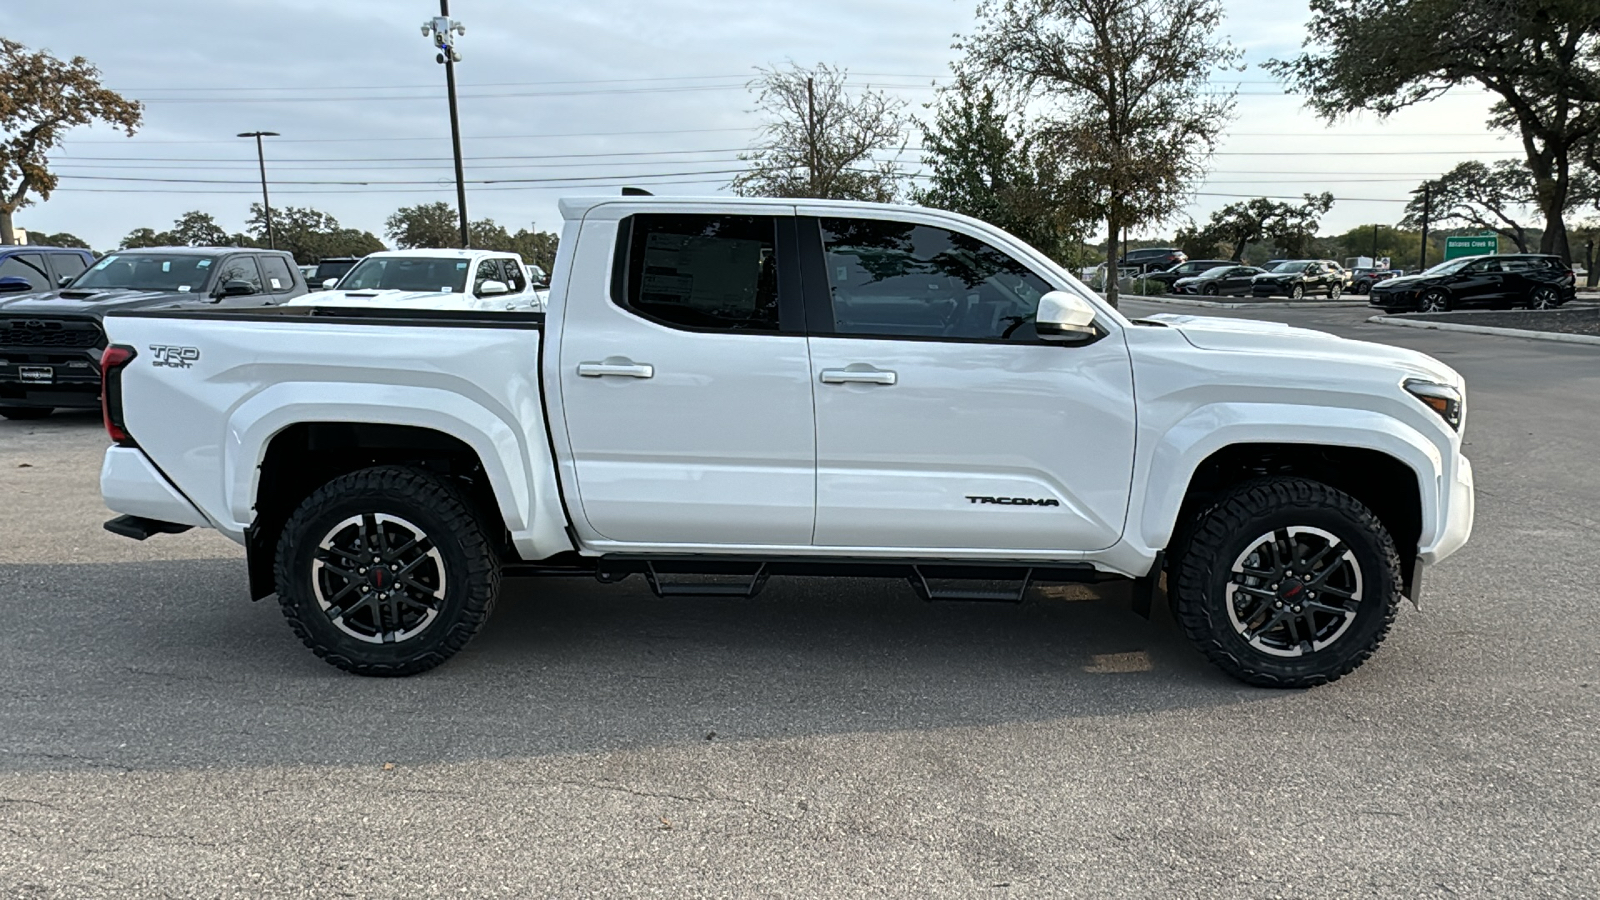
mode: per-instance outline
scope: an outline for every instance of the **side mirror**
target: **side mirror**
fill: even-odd
[[[1093,337],[1097,334],[1094,324],[1096,309],[1087,301],[1078,295],[1063,291],[1050,291],[1041,297],[1035,319],[1036,332],[1042,340],[1080,342]]]
[[[327,278],[321,284],[321,288],[325,290],[333,289],[338,283],[338,278]]]
[[[247,281],[241,280],[231,280],[224,283],[220,294],[225,297],[242,296],[249,295],[257,293],[255,287]]]
[[[478,296],[484,296],[497,295],[509,293],[509,288],[507,284],[501,281],[493,280],[486,280],[480,286],[477,291]]]
[[[19,293],[35,290],[30,282],[23,278],[16,276],[5,276],[0,278],[0,293]]]
[[[57,287],[64,288],[71,284],[75,280],[75,276],[70,275],[60,276],[57,282]]]

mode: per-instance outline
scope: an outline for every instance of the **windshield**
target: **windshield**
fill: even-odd
[[[449,258],[403,257],[369,257],[355,266],[338,284],[339,290],[391,290],[460,293],[464,291],[468,274],[469,261]]]
[[[1284,262],[1275,267],[1272,271],[1276,273],[1294,273],[1303,271],[1310,263],[1303,261],[1294,261],[1292,262]]]
[[[1440,275],[1453,274],[1474,261],[1475,257],[1463,257],[1444,262],[1426,270],[1421,275]]]
[[[215,259],[189,254],[177,254],[122,252],[106,256],[85,272],[73,284],[71,289],[128,289],[177,292],[200,292],[205,283]]]
[[[357,264],[352,260],[342,260],[340,261],[324,261],[317,264],[308,275],[308,282],[314,285],[319,285],[328,278],[338,279],[348,272]]]
[[[1203,279],[1217,279],[1234,270],[1234,267],[1228,266],[1218,266],[1206,270],[1196,277]]]

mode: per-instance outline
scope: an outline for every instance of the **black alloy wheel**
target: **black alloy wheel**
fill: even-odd
[[[1207,296],[1219,296],[1219,287],[1215,284],[1206,284],[1201,291]]]
[[[1225,672],[1248,683],[1274,687],[1308,687],[1332,681],[1354,670],[1372,654],[1385,637],[1396,614],[1401,589],[1399,556],[1389,533],[1371,511],[1350,495],[1309,479],[1273,477],[1243,484],[1231,489],[1194,520],[1170,578],[1175,615],[1194,645]]]
[[[1527,306],[1531,309],[1538,310],[1550,310],[1558,308],[1562,303],[1560,296],[1555,289],[1547,285],[1538,285],[1530,293]]]
[[[276,585],[283,613],[300,640],[330,664],[361,675],[404,676],[432,669],[462,649],[488,618],[499,589],[499,562],[461,489],[422,470],[380,466],[340,476],[312,493],[291,516],[277,544]]]
[[[1448,312],[1451,308],[1449,296],[1444,290],[1435,288],[1424,293],[1419,300],[1419,309],[1423,312]]]

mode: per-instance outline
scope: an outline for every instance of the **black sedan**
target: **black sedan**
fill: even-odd
[[[1309,294],[1325,293],[1329,300],[1337,300],[1346,286],[1346,273],[1342,266],[1330,260],[1293,260],[1280,263],[1269,271],[1254,278],[1252,282],[1252,294],[1257,297],[1285,296],[1292,300],[1298,300]]]
[[[1210,296],[1243,296],[1252,293],[1254,277],[1265,273],[1261,268],[1231,264],[1212,268],[1199,275],[1177,280],[1172,289],[1173,293]]]
[[[1391,312],[1413,310],[1440,312],[1466,305],[1523,306],[1533,309],[1552,309],[1575,298],[1575,274],[1559,256],[1535,254],[1505,254],[1456,258],[1437,265],[1419,274],[1392,279],[1373,285],[1369,299],[1369,305]]]
[[[1188,260],[1163,271],[1148,273],[1142,277],[1147,281],[1160,282],[1170,291],[1178,280],[1195,276],[1214,268],[1239,265],[1231,260],[1208,260]]]

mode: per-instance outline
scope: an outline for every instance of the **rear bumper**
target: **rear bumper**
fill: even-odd
[[[138,448],[114,446],[107,450],[101,473],[101,489],[105,505],[115,512],[157,522],[198,527],[212,527],[212,523],[162,474]]]

